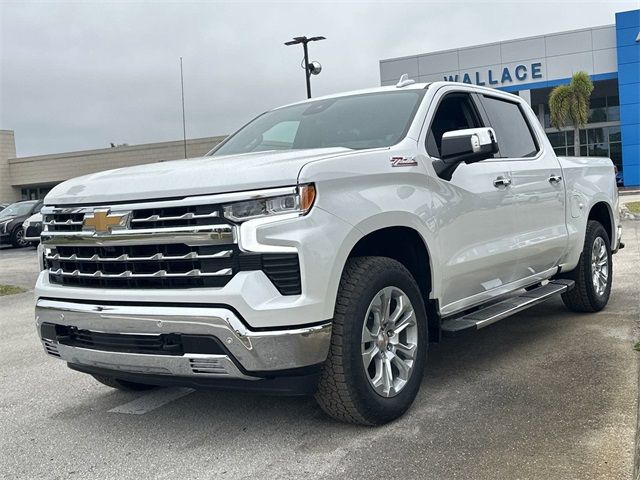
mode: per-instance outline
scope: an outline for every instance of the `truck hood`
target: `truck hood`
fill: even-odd
[[[296,184],[300,170],[306,163],[351,153],[349,148],[327,148],[321,149],[282,151],[272,151],[215,157],[211,156],[185,160],[176,160],[123,168],[86,175],[66,181],[53,188],[46,197],[45,203],[49,205],[80,204],[90,204],[183,197],[195,195],[223,193],[292,185]]]

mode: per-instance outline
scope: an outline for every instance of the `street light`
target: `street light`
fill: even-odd
[[[292,41],[284,42],[286,46],[301,44],[303,45],[304,57],[304,65],[306,81],[307,94],[307,98],[311,98],[311,93],[310,78],[312,74],[317,75],[321,72],[322,68],[321,64],[315,61],[310,63],[308,59],[308,50],[307,43],[315,41],[324,40],[326,37],[319,36],[308,38],[305,35],[300,37],[294,37]]]

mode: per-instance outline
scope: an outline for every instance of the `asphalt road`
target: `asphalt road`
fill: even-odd
[[[0,474],[2,478],[162,479],[189,478],[234,479],[238,478],[433,479],[624,479],[632,476],[638,390],[638,354],[631,348],[638,337],[640,286],[640,222],[625,222],[626,248],[615,257],[615,280],[610,304],[604,312],[591,315],[570,314],[557,298],[464,338],[454,339],[432,347],[422,389],[412,409],[401,419],[384,427],[368,428],[338,424],[324,416],[312,399],[270,397],[227,392],[168,389],[132,394],[112,390],[44,355],[33,324],[33,292],[0,297],[0,326],[3,340],[0,351]],[[0,282],[32,287],[37,269],[34,250],[0,250]]]

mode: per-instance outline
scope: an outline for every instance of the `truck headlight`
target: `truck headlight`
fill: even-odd
[[[314,202],[316,193],[314,184],[300,185],[294,193],[284,195],[270,196],[227,204],[223,206],[223,213],[225,217],[233,221],[240,222],[262,217],[282,214],[297,213],[304,215],[310,210]]]

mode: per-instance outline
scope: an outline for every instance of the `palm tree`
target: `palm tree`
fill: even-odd
[[[551,125],[559,129],[567,125],[573,126],[574,132],[574,155],[579,157],[580,151],[579,129],[585,126],[588,120],[590,103],[590,96],[594,88],[593,84],[588,74],[583,71],[573,74],[570,84],[560,85],[552,90],[549,96],[550,119]]]

